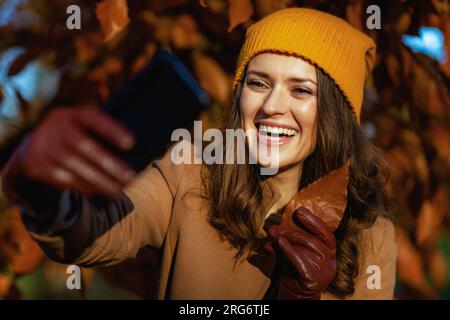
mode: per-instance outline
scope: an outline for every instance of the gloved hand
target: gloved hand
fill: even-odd
[[[119,194],[121,187],[133,177],[134,171],[124,162],[103,146],[107,143],[121,150],[128,150],[133,146],[134,138],[130,132],[116,121],[105,114],[92,108],[56,108],[49,112],[42,120],[35,129],[26,136],[9,160],[3,171],[3,189],[6,196],[11,200],[22,204],[41,203],[46,201],[45,197],[56,199],[55,191],[66,189],[88,195],[98,195],[113,198]]]
[[[276,241],[274,251],[282,256],[281,276],[277,298],[285,300],[307,300],[320,299],[321,294],[329,285],[334,279],[336,275],[336,245],[334,235],[325,223],[306,208],[302,207],[297,209],[293,216],[298,220],[296,223],[302,225],[295,230],[291,228],[286,228],[273,224],[268,227],[268,232]]]

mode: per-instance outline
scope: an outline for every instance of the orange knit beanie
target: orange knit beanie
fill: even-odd
[[[242,77],[248,62],[259,53],[266,52],[271,52],[294,55],[305,59],[319,67],[331,77],[343,93],[353,109],[356,117],[359,122],[363,97],[365,80],[372,70],[375,60],[376,45],[371,38],[340,18],[317,10],[302,8],[288,8],[276,12],[264,18],[253,25],[246,31],[246,37],[239,56],[233,86],[234,91]]]

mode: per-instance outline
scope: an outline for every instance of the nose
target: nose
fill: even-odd
[[[286,114],[289,109],[288,104],[286,100],[286,94],[281,87],[274,86],[270,93],[266,97],[260,111],[261,111],[268,116],[272,116],[278,114]]]

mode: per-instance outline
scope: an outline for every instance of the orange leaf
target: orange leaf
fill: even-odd
[[[442,22],[441,29],[444,35],[444,45],[447,53],[450,55],[450,19],[446,18],[445,20],[443,17]],[[439,68],[446,74],[446,76],[450,78],[450,58],[447,58],[445,62],[441,64],[439,64]]]
[[[394,86],[397,87],[400,85],[401,81],[399,77],[400,75],[400,64],[399,66],[398,60],[394,54],[389,54],[385,59],[387,70],[390,80],[392,81]]]
[[[197,24],[191,16],[187,14],[182,14],[177,17],[174,22],[171,29],[171,37],[173,44],[176,48],[185,49],[192,48],[199,43],[200,39],[200,34],[198,30]]]
[[[100,51],[100,47],[102,43],[102,36],[100,32],[94,33],[93,31],[92,33],[88,33],[78,37],[74,38],[74,46],[76,50],[76,54],[75,58],[78,63],[86,64],[90,62],[99,55]]]
[[[90,71],[88,75],[88,79],[98,84],[99,93],[102,99],[105,100],[110,96],[110,90],[108,84],[108,80],[110,76],[119,74],[123,69],[123,62],[121,59],[114,57],[108,57],[104,63],[96,68]]]
[[[422,144],[421,140],[418,134],[410,130],[402,130],[400,134],[403,142],[403,145],[407,151],[410,157],[413,162],[415,173],[421,182],[425,185],[429,182],[429,171],[428,164]]]
[[[251,0],[229,0],[229,25],[228,32],[230,32],[238,25],[248,21],[252,17],[254,10],[253,5]]]
[[[18,208],[12,207],[5,212],[0,225],[0,250],[4,256],[11,270],[17,274],[26,274],[32,272],[37,267],[44,257],[44,254],[36,242],[30,237],[21,220]]]
[[[435,207],[439,209],[441,215],[445,215],[449,213],[450,207],[450,202],[444,186],[443,184],[442,184],[437,187],[436,191],[432,197],[431,202]]]
[[[439,229],[444,218],[444,215],[448,213],[450,205],[445,189],[444,185],[440,184],[430,199],[423,202],[418,214],[416,226],[417,226],[416,234],[417,244],[422,245],[426,244],[428,245],[435,244],[436,238],[439,233]]]
[[[437,12],[439,14],[444,15],[442,16],[449,15],[450,13],[450,4],[448,1],[436,0],[431,0],[431,2],[434,8]]]
[[[255,1],[255,7],[257,14],[259,18],[262,18],[275,12],[279,10],[284,9],[290,6],[292,6],[292,0],[259,0]]]
[[[397,145],[388,150],[385,154],[385,158],[388,163],[390,172],[392,177],[396,183],[400,183],[403,177],[412,177],[414,174],[414,167],[413,162],[411,158],[408,153],[403,146]]]
[[[448,266],[447,261],[444,255],[437,249],[428,257],[428,261],[430,272],[431,278],[436,287],[440,289],[444,289],[447,284],[447,270]]]
[[[361,18],[362,8],[362,2],[357,2],[352,4],[348,4],[346,7],[346,15],[347,21],[351,24],[356,28],[360,30],[362,30]]]
[[[128,8],[126,0],[105,0],[97,4],[96,9],[96,14],[99,21],[100,21],[101,27],[105,36],[104,42],[108,42],[110,40],[118,33],[124,29],[129,22],[128,13]]]
[[[320,218],[334,231],[339,225],[345,211],[347,200],[347,188],[349,176],[350,159],[343,166],[322,177],[316,181],[299,191],[287,205],[284,211],[281,223],[282,226],[293,227],[297,228],[292,218],[294,211],[300,207],[305,207]]]
[[[398,18],[396,23],[395,24],[395,28],[397,33],[399,34],[403,34],[407,32],[409,27],[410,27],[412,19],[411,14],[408,12],[403,12]]]
[[[9,275],[0,274],[0,299],[4,297],[9,293],[11,288],[13,284],[13,280],[12,277],[8,276]]]
[[[397,255],[397,272],[400,279],[409,286],[418,290],[428,296],[433,295],[432,289],[427,282],[425,277],[423,263],[420,254],[410,241],[408,236],[403,229],[398,228],[396,229]]]
[[[450,167],[450,131],[443,125],[434,122],[427,133],[428,141],[432,144],[438,156],[445,161],[448,167]]]
[[[219,64],[213,59],[201,53],[195,53],[193,56],[193,64],[194,72],[198,79],[200,84],[205,91],[212,96],[223,105],[228,105],[230,96],[231,88],[229,80],[225,72]]]
[[[423,245],[435,239],[436,234],[439,227],[441,223],[442,217],[439,211],[429,200],[425,200],[420,208],[419,213],[417,220],[417,224],[416,235],[418,245]]]
[[[148,63],[150,61],[157,49],[156,44],[152,42],[151,42],[146,45],[146,46],[144,51],[137,57],[133,63],[131,68],[132,74],[134,74],[138,72],[144,68]]]

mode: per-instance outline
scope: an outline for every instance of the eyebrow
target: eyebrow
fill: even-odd
[[[310,82],[316,85],[318,84],[312,80],[313,79],[307,78],[291,77],[287,79],[292,82],[297,82],[301,83],[306,82]],[[264,72],[255,70],[251,70],[247,71],[247,74],[253,74],[263,78],[268,79],[270,78],[268,74]]]

